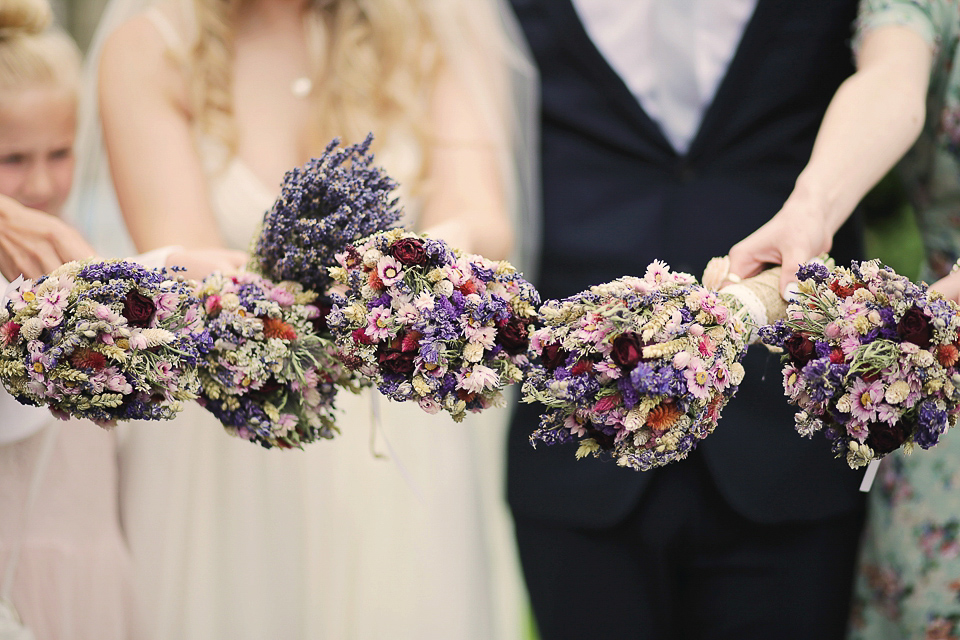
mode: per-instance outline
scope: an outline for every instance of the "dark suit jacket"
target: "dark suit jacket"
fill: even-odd
[[[678,156],[589,38],[569,0],[512,0],[542,76],[542,152],[543,242],[538,285],[544,299],[565,297],[591,286],[626,274],[641,275],[652,260],[663,259],[675,269],[699,275],[709,258],[725,254],[732,245],[762,225],[782,206],[809,157],[822,116],[838,85],[852,72],[849,42],[856,0],[760,0],[729,68],[686,156]],[[713,434],[699,447],[716,484],[729,503],[747,518],[763,522],[819,519],[849,511],[861,503],[856,489],[863,472],[849,471],[843,461],[834,459],[822,438],[804,440],[793,430],[793,411],[783,399],[779,359],[756,346],[744,362],[748,375]],[[531,448],[527,437],[537,426],[539,405],[520,405],[511,428],[508,465],[508,498],[517,517],[599,528],[618,522],[635,506],[654,473],[619,468],[611,461],[575,460],[573,446]],[[835,237],[833,255],[841,262],[856,257],[858,242],[853,229],[845,228]]]

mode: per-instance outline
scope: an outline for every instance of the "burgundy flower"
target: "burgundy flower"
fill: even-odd
[[[869,435],[866,439],[866,444],[872,448],[878,455],[885,455],[899,448],[907,439],[910,433],[910,429],[900,420],[892,426],[881,422],[868,424]]]
[[[601,431],[591,427],[587,429],[586,435],[596,441],[602,450],[607,451],[613,449],[615,442],[615,436],[613,435],[606,434]]]
[[[374,340],[367,334],[364,327],[362,327],[352,331],[352,336],[355,343],[369,345],[374,344]]]
[[[127,320],[129,325],[136,327],[143,328],[148,327],[156,309],[154,302],[148,297],[141,294],[135,289],[131,289],[127,294],[124,303],[122,314]]]
[[[529,341],[527,325],[519,318],[514,316],[508,321],[500,326],[497,335],[497,343],[501,345],[506,352],[511,355],[518,355],[526,351]]]
[[[897,332],[904,342],[909,342],[925,349],[929,347],[932,334],[928,318],[920,309],[914,306],[904,314],[897,326]]]
[[[792,335],[784,342],[784,347],[797,367],[801,368],[807,364],[815,355],[816,351],[814,342],[809,339],[808,334],[800,332]]]
[[[542,361],[544,366],[549,370],[553,370],[564,364],[568,354],[558,343],[553,343],[543,347],[542,352]]]
[[[392,255],[401,263],[405,265],[422,265],[426,263],[427,257],[423,242],[419,239],[415,238],[404,238],[397,241],[391,248]]]
[[[389,373],[403,375],[410,375],[414,370],[414,359],[417,355],[417,351],[401,351],[392,349],[388,349],[378,353],[378,363],[383,371]]]
[[[620,334],[612,343],[611,359],[624,370],[631,370],[642,360],[642,350],[643,346],[638,334],[631,332]]]
[[[575,376],[580,374],[592,372],[594,363],[590,360],[585,358],[581,358],[583,359],[578,360],[575,364],[571,369],[571,375]]]
[[[281,390],[283,386],[273,375],[257,389],[251,389],[248,394],[249,396],[255,400],[262,401],[269,399],[271,395]]]

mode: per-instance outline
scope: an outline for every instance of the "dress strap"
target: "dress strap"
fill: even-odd
[[[171,52],[178,56],[184,53],[186,49],[180,35],[169,17],[162,12],[155,4],[146,9],[145,15],[155,27]]]

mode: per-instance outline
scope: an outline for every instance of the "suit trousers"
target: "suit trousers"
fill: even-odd
[[[559,524],[517,519],[516,527],[521,559],[542,640],[626,639],[647,640],[767,640],[838,640],[844,637],[863,515],[862,509],[826,520],[758,525],[735,512],[718,493],[702,458],[695,450],[689,459],[649,473],[656,474],[637,505],[624,521],[609,529],[573,529]]]

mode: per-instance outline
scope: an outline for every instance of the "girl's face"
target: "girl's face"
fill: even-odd
[[[72,183],[74,164],[73,148],[76,126],[76,99],[73,91],[50,85],[35,85],[24,89],[0,91],[0,193],[18,200],[23,205],[55,215],[59,214],[69,193]]]

